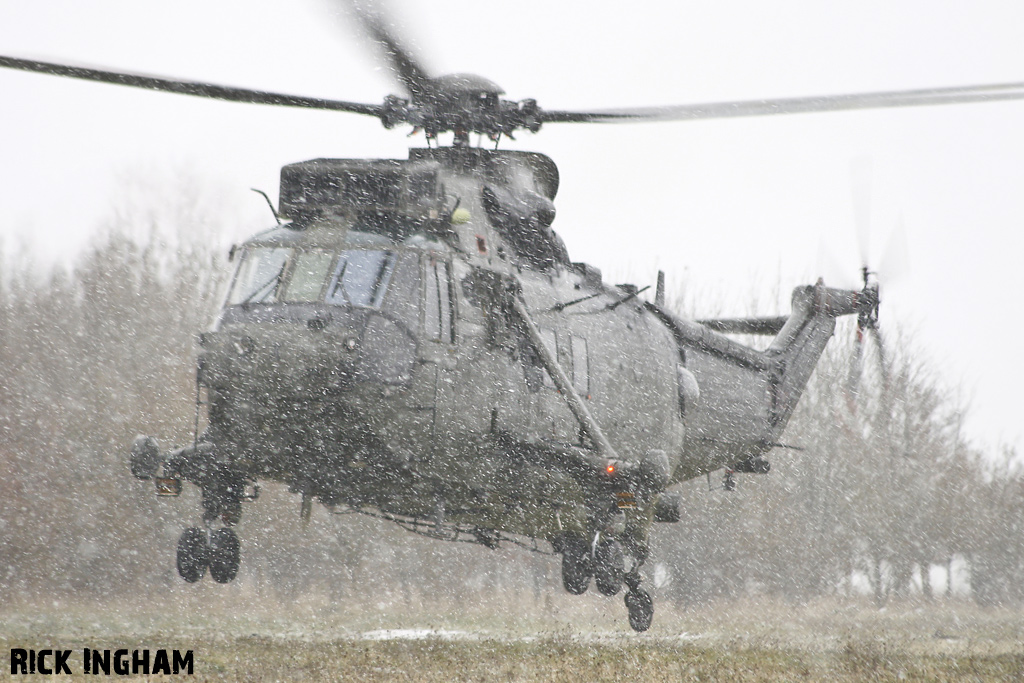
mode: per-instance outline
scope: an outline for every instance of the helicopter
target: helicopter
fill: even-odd
[[[206,411],[209,425],[190,445],[164,452],[148,436],[135,440],[130,459],[134,476],[155,481],[158,495],[178,495],[183,479],[202,489],[204,525],[186,529],[178,544],[177,569],[184,580],[232,581],[240,565],[240,544],[234,531],[244,502],[257,499],[259,481],[281,481],[301,496],[300,513],[307,519],[313,503],[375,514],[427,535],[453,540],[465,538],[489,547],[523,538],[543,540],[561,557],[565,590],[580,595],[592,584],[605,596],[624,592],[631,627],[641,632],[651,625],[654,604],[640,582],[653,523],[680,521],[672,485],[718,470],[763,473],[803,389],[840,316],[856,315],[863,330],[877,329],[878,285],[867,280],[859,291],[815,285],[795,289],[789,317],[687,322],[666,309],[663,283],[649,302],[638,287],[606,284],[593,266],[573,262],[553,229],[559,170],[542,154],[472,147],[473,133],[494,141],[549,124],[673,120],[1020,98],[1020,84],[812,98],[579,112],[542,109],[534,100],[507,101],[495,83],[473,75],[430,76],[375,15],[359,14],[367,33],[383,48],[407,93],[377,105],[321,100],[2,57],[5,67],[219,99],[334,110],[377,117],[387,128],[409,124],[432,142],[451,132],[453,145],[413,149],[405,160],[317,159],[285,166],[281,171],[280,225],[247,240],[233,252],[237,270],[215,327],[200,336],[196,409]],[[725,336],[733,332],[775,335],[766,351],[756,351]]]

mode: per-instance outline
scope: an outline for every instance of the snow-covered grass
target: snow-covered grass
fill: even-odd
[[[246,593],[243,588],[197,585],[134,600],[35,599],[0,610],[0,651],[12,648],[176,648],[194,650],[196,680],[580,680],[867,680],[1024,680],[1024,612],[1009,610],[982,610],[966,602],[904,603],[880,611],[861,600],[827,600],[799,606],[767,600],[752,600],[684,610],[660,603],[653,628],[644,635],[629,632],[620,598],[545,596],[539,601],[497,597],[491,604],[456,605],[446,601],[434,605],[376,602],[369,598],[334,601],[312,593],[288,600]]]

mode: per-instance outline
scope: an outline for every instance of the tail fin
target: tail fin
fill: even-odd
[[[859,292],[825,287],[821,282],[815,285],[795,288],[792,299],[792,314],[786,318],[773,318],[690,321],[677,318],[655,304],[645,304],[671,331],[700,388],[700,407],[688,418],[685,454],[689,458],[677,471],[679,477],[693,476],[758,456],[776,446],[835,328],[835,318],[849,314],[874,315],[878,302],[877,288],[870,286]],[[776,334],[770,346],[762,352],[726,337],[723,333],[756,334]]]
[[[826,287],[819,281],[817,285],[794,288],[792,299],[792,313],[766,351],[764,356],[770,361],[769,386],[771,400],[770,417],[771,439],[777,440],[788,422],[829,340],[834,332],[836,318],[845,315],[876,311],[878,302],[877,288],[868,287],[859,292]]]

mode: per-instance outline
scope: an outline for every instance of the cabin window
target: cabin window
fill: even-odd
[[[321,251],[300,252],[295,259],[295,263],[286,292],[283,298],[285,301],[304,302],[321,301],[321,293],[334,257],[332,253]]]
[[[392,252],[364,250],[346,250],[341,253],[327,289],[326,302],[331,304],[361,307],[380,308],[395,265],[395,256]]]
[[[247,249],[239,265],[228,299],[228,305],[255,303],[269,303],[277,301],[280,287],[292,249],[283,248],[257,247]]]
[[[452,310],[452,298],[448,265],[445,261],[430,259],[427,264],[426,275],[424,328],[428,339],[450,343],[454,342],[454,322]]]
[[[572,371],[573,385],[578,394],[582,397],[586,398],[590,397],[588,348],[586,339],[572,334],[571,339]]]

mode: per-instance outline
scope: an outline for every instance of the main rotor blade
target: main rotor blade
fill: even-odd
[[[282,94],[197,82],[178,80],[91,68],[0,56],[0,67],[120,85],[227,101],[339,111],[370,115],[380,118],[383,109],[380,105],[366,104]]]
[[[419,96],[432,90],[432,78],[413,56],[412,52],[404,47],[394,35],[387,29],[385,19],[379,7],[374,11],[370,11],[357,2],[350,2],[352,12],[369,35],[382,49],[389,61],[392,70],[411,95]]]
[[[618,122],[690,120],[803,113],[904,107],[1024,99],[1024,83],[983,85],[825,96],[818,96],[649,107],[608,109],[591,111],[572,111],[542,110],[539,114],[542,123],[567,122],[587,122],[610,123]]]

